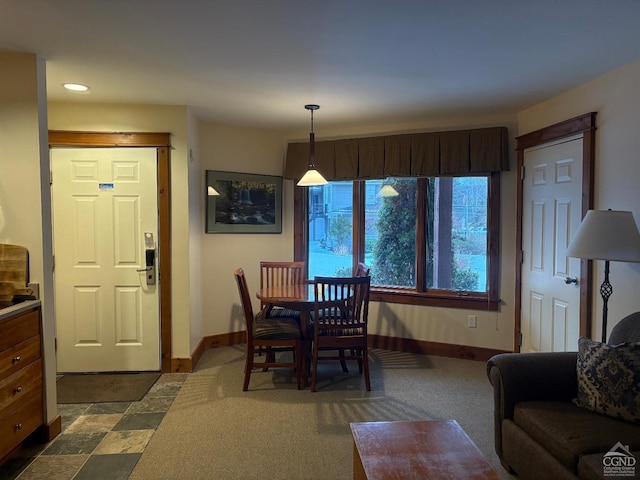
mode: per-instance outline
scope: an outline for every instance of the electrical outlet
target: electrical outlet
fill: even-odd
[[[477,328],[477,316],[473,315],[469,315],[468,318],[468,327],[471,328]]]

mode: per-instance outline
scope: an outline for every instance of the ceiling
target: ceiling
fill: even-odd
[[[36,53],[46,60],[48,99],[56,101],[189,105],[200,118],[227,123],[280,129],[308,127],[309,114],[302,106],[315,102],[322,107],[315,115],[316,126],[377,125],[492,115],[513,114],[625,64],[640,58],[640,1],[630,0],[271,0],[0,0],[0,48]],[[90,94],[71,94],[60,87],[63,82],[82,82],[91,86]]]

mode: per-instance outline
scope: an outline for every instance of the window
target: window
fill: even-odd
[[[308,260],[310,278],[317,276],[351,276],[353,261],[353,182],[332,182],[324,186],[309,187],[308,238]]]
[[[428,182],[431,201],[427,218],[428,243],[426,248],[429,253],[427,273],[427,287],[431,288],[469,292],[487,292],[487,233],[488,213],[487,209],[488,187],[487,177],[466,177],[444,178],[431,178]]]
[[[319,275],[350,276],[357,262],[363,261],[371,267],[372,285],[372,299],[393,302],[468,308],[498,309],[498,270],[499,194],[499,173],[475,176],[418,178],[402,177],[376,180],[330,182],[326,185],[310,187],[297,193],[303,200],[296,202],[296,231],[306,234],[296,234],[296,258],[307,259],[309,267],[309,278]]]
[[[416,236],[417,214],[416,209],[417,179],[406,178],[404,179],[371,180],[365,182],[365,261],[372,269],[372,284],[376,286],[407,287],[416,287]],[[385,195],[384,185],[393,188],[392,195]]]

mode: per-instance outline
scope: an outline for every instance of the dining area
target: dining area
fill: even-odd
[[[370,286],[370,267],[360,262],[353,270],[353,275],[349,277],[316,276],[312,279],[307,279],[305,261],[260,261],[260,286],[254,293],[260,304],[259,311],[254,311],[252,297],[243,267],[235,269],[234,275],[240,297],[246,330],[246,354],[243,383],[243,391],[249,390],[251,375],[258,372],[267,372],[271,369],[294,369],[297,389],[304,389],[310,385],[310,390],[315,393],[323,380],[317,366],[324,362],[339,362],[343,374],[350,374],[348,363],[356,362],[358,375],[363,375],[366,391],[371,391],[369,369],[367,332]]]

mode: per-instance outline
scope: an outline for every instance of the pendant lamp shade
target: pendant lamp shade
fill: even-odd
[[[314,168],[310,168],[299,181],[297,184],[299,186],[310,186],[323,185],[328,183],[326,179],[319,173],[317,169]]]
[[[309,104],[304,107],[311,112],[311,120],[310,143],[309,166],[308,171],[303,176],[297,184],[299,186],[310,186],[323,185],[328,183],[327,181],[318,171],[315,166],[315,137],[313,129],[313,111],[320,109],[319,105]]]
[[[378,191],[377,196],[385,198],[394,197],[399,195],[398,191],[392,186],[387,184],[388,185],[385,185]]]

